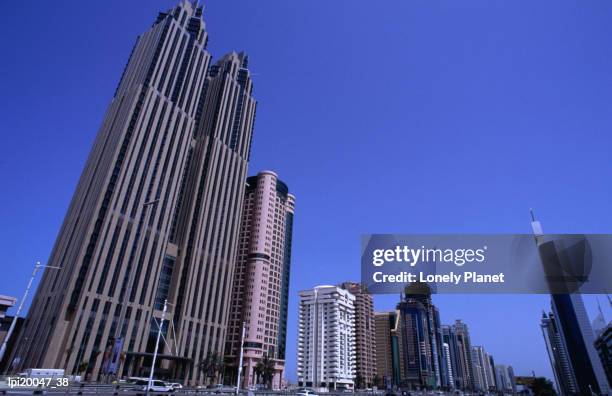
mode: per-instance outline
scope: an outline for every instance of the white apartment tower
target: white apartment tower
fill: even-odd
[[[313,289],[300,292],[298,348],[297,368],[299,386],[319,388],[338,389],[353,389],[355,372],[355,296],[348,291],[336,286],[318,286]]]
[[[472,346],[472,354],[473,368],[475,380],[475,384],[478,390],[485,391],[495,389],[495,375],[493,367],[491,367],[489,355],[482,346]]]

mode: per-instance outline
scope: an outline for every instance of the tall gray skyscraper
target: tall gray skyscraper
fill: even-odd
[[[13,371],[31,367],[55,367],[96,380],[102,374],[141,376],[147,374],[164,301],[168,300],[168,321],[162,324],[166,343],[159,344],[163,354],[156,367],[156,376],[197,381],[202,380],[202,373],[194,367],[210,352],[222,352],[228,317],[228,303],[237,249],[238,233],[255,111],[246,55],[231,53],[212,66],[206,49],[208,38],[200,7],[183,0],[178,6],[159,15],[149,30],[139,36],[101,126],[59,233],[48,264],[62,269],[46,271],[36,294],[17,348],[12,357]]]

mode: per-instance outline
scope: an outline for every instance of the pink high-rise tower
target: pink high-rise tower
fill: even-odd
[[[284,372],[287,315],[292,232],[295,197],[289,193],[286,185],[272,171],[262,171],[256,176],[248,177],[244,203],[239,246],[231,301],[229,329],[226,345],[226,357],[234,368],[238,367],[243,325],[245,330],[241,387],[245,388],[264,382],[263,375],[257,375],[256,365],[267,356],[274,368],[274,374],[270,384],[274,390],[282,387]],[[237,374],[237,370],[228,370],[226,374],[226,381]]]

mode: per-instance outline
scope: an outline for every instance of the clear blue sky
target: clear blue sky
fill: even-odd
[[[275,169],[297,197],[288,345],[288,376],[295,379],[296,306],[298,289],[359,278],[359,234],[368,233],[530,232],[528,208],[533,207],[548,232],[612,233],[612,155],[612,3],[608,1],[433,1],[429,0],[367,1],[244,1],[212,0],[206,3],[205,17],[210,35],[210,50],[215,58],[232,49],[248,51],[259,103],[250,171]],[[0,196],[0,294],[21,295],[34,261],[48,256],[97,129],[120,76],[136,36],[150,26],[158,12],[174,5],[174,1],[104,1],[82,3],[77,1],[13,2],[4,5],[0,36],[1,191]],[[500,363],[512,364],[518,374],[551,374],[538,324],[541,310],[549,305],[547,296],[434,296],[446,323],[461,317],[469,324],[474,345],[484,345]],[[395,305],[396,297],[376,298],[377,309],[389,309]],[[592,316],[595,299],[586,298]]]

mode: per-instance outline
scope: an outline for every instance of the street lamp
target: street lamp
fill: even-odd
[[[169,304],[165,298],[158,332],[154,352],[148,382],[146,393],[147,396],[149,395],[149,392],[152,385],[154,370],[155,365],[158,351],[159,343],[161,336],[163,326],[167,309],[167,304]],[[154,316],[152,315],[152,316],[154,320]]]
[[[61,269],[61,267],[43,265],[38,261],[37,261],[32,274],[29,281],[26,289],[16,313],[15,314],[11,323],[11,324],[0,349],[0,361],[2,360],[6,351],[7,345],[9,340],[16,325],[17,320],[20,313],[23,307],[28,294],[31,287],[34,279],[37,273],[40,268],[44,268]]]
[[[239,360],[237,378],[237,383],[235,393],[237,396],[239,393],[240,385],[242,369],[243,361],[244,341],[246,328],[246,322],[243,322],[242,331],[241,342]]]

